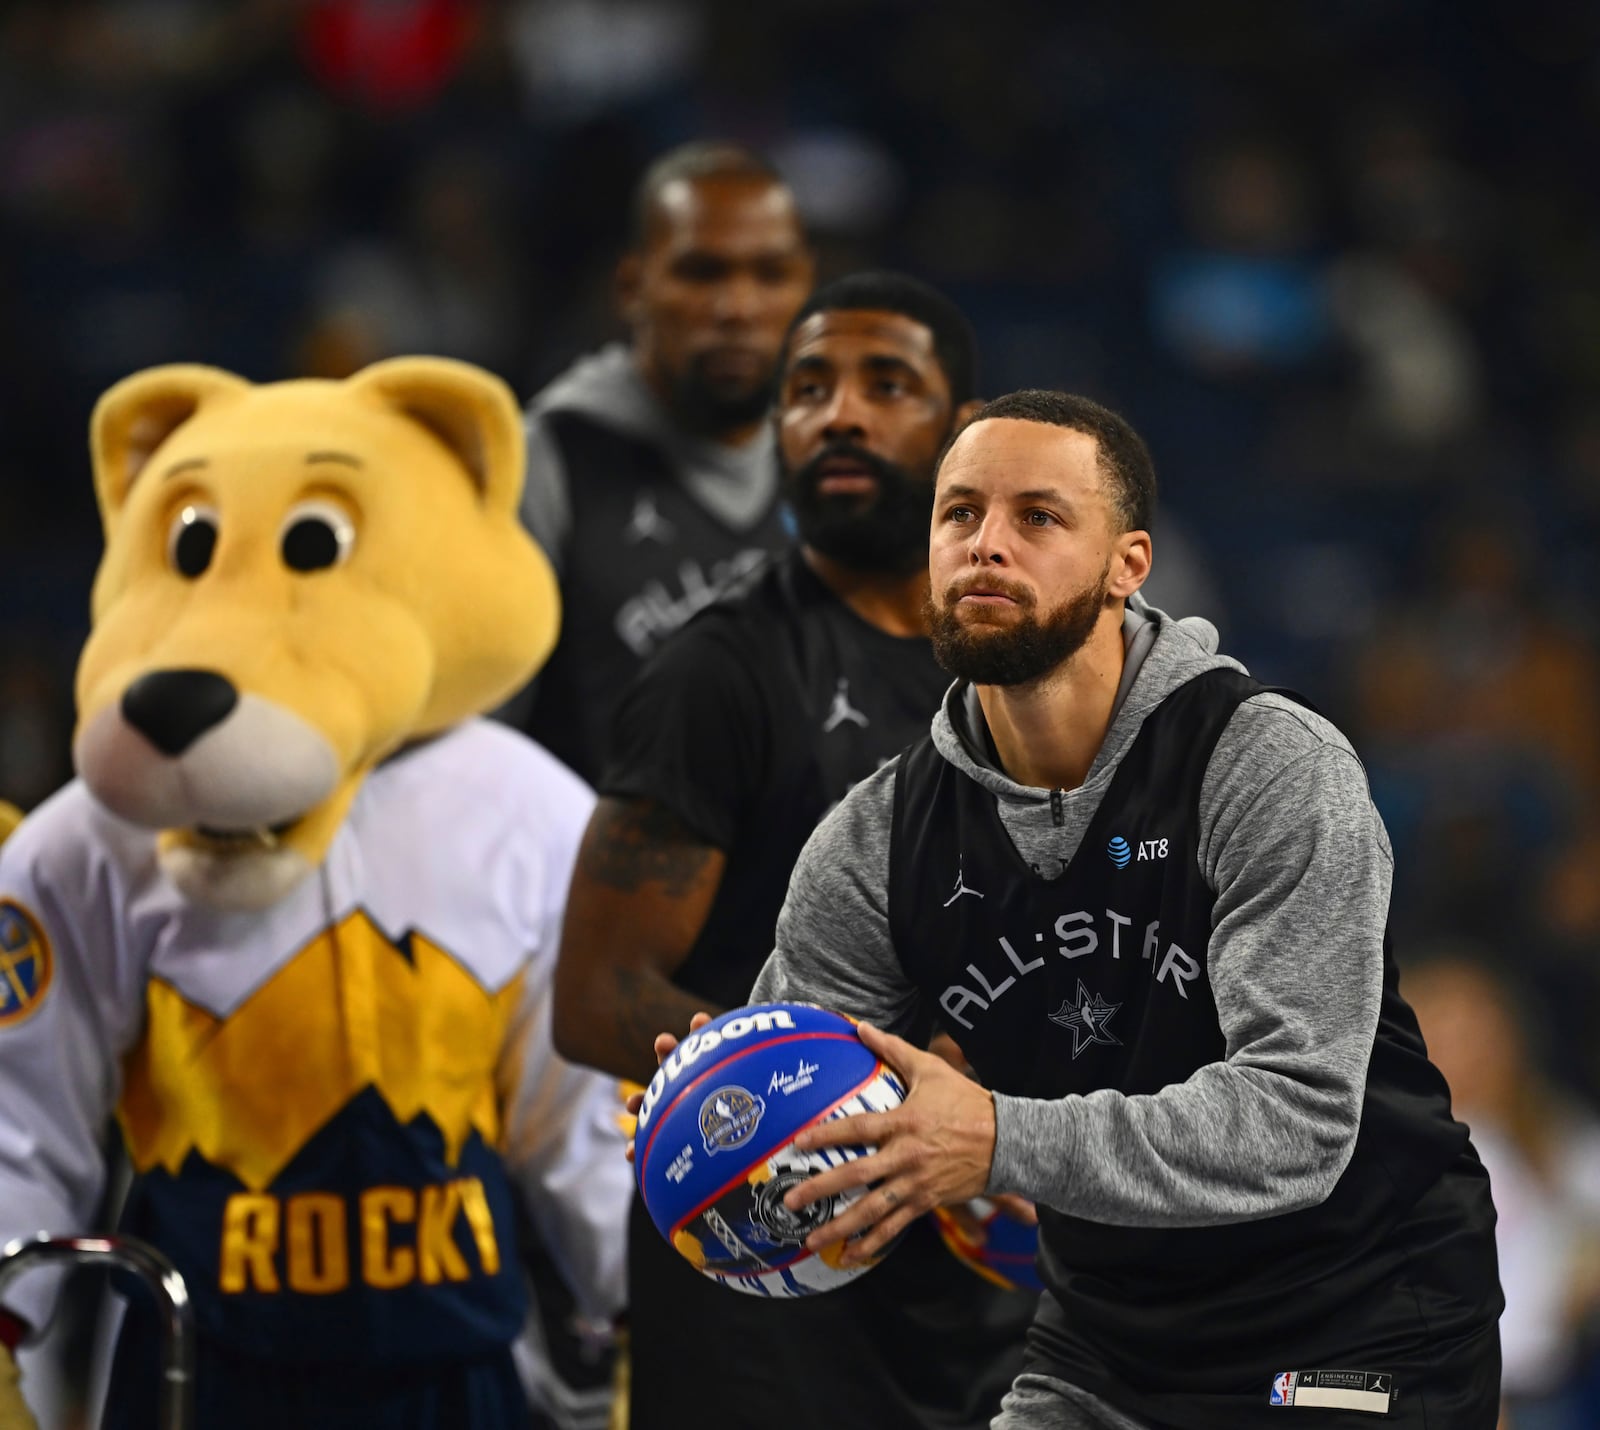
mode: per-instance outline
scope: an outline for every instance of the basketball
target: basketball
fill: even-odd
[[[965,1206],[981,1228],[981,1240],[975,1240],[966,1226],[945,1207],[936,1207],[933,1213],[942,1239],[953,1254],[977,1274],[1006,1289],[1043,1290],[1037,1269],[1038,1227],[1021,1223],[1007,1215],[986,1198],[973,1198]]]
[[[784,1194],[813,1174],[872,1152],[870,1147],[835,1147],[802,1154],[792,1146],[795,1136],[815,1123],[860,1112],[889,1110],[903,1102],[904,1088],[893,1072],[862,1044],[850,1019],[808,1004],[773,1003],[731,1010],[684,1039],[658,1070],[644,1094],[635,1138],[635,1171],[641,1195],[653,1222],[671,1245],[704,1275],[737,1291],[768,1298],[791,1298],[828,1291],[855,1279],[882,1258],[848,1267],[838,1263],[843,1243],[814,1256],[803,1247],[805,1238],[868,1190],[860,1187],[795,1213],[783,1205]]]

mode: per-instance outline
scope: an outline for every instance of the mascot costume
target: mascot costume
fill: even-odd
[[[575,776],[527,739],[478,717],[526,682],[556,642],[559,598],[549,565],[516,521],[524,445],[511,392],[487,372],[446,360],[407,357],[374,365],[348,380],[253,384],[215,369],[174,365],[134,375],[103,396],[93,416],[92,458],[107,542],[77,677],[76,780],[30,815],[0,851],[0,1237],[89,1230],[105,1189],[102,1131],[114,1111],[136,1178],[122,1227],[165,1251],[185,1277],[200,1331],[196,1403],[200,1430],[527,1426],[529,1413],[510,1356],[526,1312],[515,1227],[523,1213],[560,1265],[584,1315],[600,1321],[620,1309],[630,1181],[612,1081],[562,1063],[549,1041],[549,987],[567,884],[593,797]],[[154,1317],[129,1314],[118,1351],[107,1424],[148,1425],[157,1409]],[[8,1350],[50,1316],[53,1276],[19,1278],[0,1317],[0,1426],[27,1423]]]

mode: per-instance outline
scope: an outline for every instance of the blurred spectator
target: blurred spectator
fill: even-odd
[[[514,367],[520,347],[520,316],[524,310],[522,270],[508,244],[505,192],[508,179],[480,152],[447,150],[421,160],[406,189],[398,231],[384,237],[364,237],[340,247],[323,262],[317,275],[311,324],[300,340],[297,367],[309,375],[343,378],[376,359],[412,352],[441,352],[503,372]]]
[[[617,293],[632,339],[582,359],[534,398],[529,417],[529,476],[523,504],[526,523],[556,564],[562,582],[563,634],[555,654],[532,688],[530,708],[512,717],[591,782],[598,778],[612,710],[632,676],[665,638],[782,544],[777,466],[768,412],[781,346],[789,323],[810,289],[814,269],[792,197],[768,162],[741,146],[707,143],[680,147],[657,160],[642,177],[634,198],[634,235],[617,268]]]
[[[1437,934],[1439,927],[1516,938],[1530,910],[1526,896],[1542,860],[1600,811],[1600,657],[1585,637],[1539,599],[1534,534],[1509,500],[1486,513],[1465,513],[1434,526],[1413,599],[1398,605],[1359,655],[1353,689],[1362,749],[1395,844],[1399,878],[1395,919],[1403,927]]]
[[[437,98],[461,65],[485,7],[483,0],[318,0],[305,8],[301,39],[310,68],[331,90],[363,106],[390,111],[420,107]]]
[[[29,809],[53,792],[71,776],[69,741],[71,726],[70,709],[63,697],[62,676],[54,661],[39,650],[25,647],[11,651],[11,658],[0,672],[0,799]]]
[[[1539,1032],[1509,976],[1494,972],[1480,954],[1445,951],[1403,972],[1403,988],[1417,1015],[1432,1058],[1451,1084],[1454,1113],[1467,1123],[1490,1176],[1498,1215],[1497,1240],[1506,1306],[1501,1323],[1504,1389],[1512,1430],[1591,1430],[1600,1415],[1600,1402],[1583,1394],[1583,1375],[1593,1373],[1600,1326],[1600,1120],[1592,1108],[1556,1091],[1546,1078],[1532,1042]]]
[[[512,7],[507,32],[516,68],[530,107],[542,115],[573,125],[609,109],[645,101],[691,79],[703,46],[708,19],[702,7],[680,0],[527,0]]]
[[[1221,378],[1302,366],[1316,358],[1330,337],[1324,280],[1313,222],[1310,182],[1304,162],[1276,143],[1252,140],[1227,142],[1198,160],[1185,175],[1184,195],[1190,242],[1157,264],[1152,273],[1152,322],[1159,337],[1180,361],[1203,374]]]

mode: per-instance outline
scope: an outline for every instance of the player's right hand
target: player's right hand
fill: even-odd
[[[0,1430],[37,1430],[37,1425],[21,1394],[19,1372],[10,1351],[0,1342]]]

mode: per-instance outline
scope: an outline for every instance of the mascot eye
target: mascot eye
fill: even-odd
[[[282,526],[281,549],[284,562],[292,571],[311,572],[330,568],[346,560],[355,541],[355,527],[348,514],[337,505],[323,500],[301,503],[290,511]]]
[[[174,518],[168,535],[168,560],[173,569],[186,578],[196,579],[207,570],[213,559],[219,535],[218,515],[215,510],[207,506],[191,504],[183,507]]]

